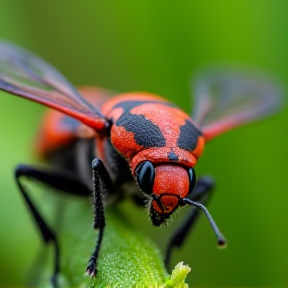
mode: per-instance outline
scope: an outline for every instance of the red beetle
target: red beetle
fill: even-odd
[[[225,245],[225,240],[203,203],[207,202],[214,184],[211,178],[206,176],[202,177],[196,182],[194,167],[203,151],[205,142],[233,128],[271,114],[279,107],[280,92],[277,85],[267,78],[226,70],[212,70],[202,73],[196,80],[193,119],[174,104],[158,96],[149,93],[139,92],[123,94],[112,97],[109,91],[90,87],[82,88],[79,92],[54,68],[37,56],[23,49],[6,42],[0,42],[0,89],[45,105],[57,110],[47,111],[36,142],[36,151],[55,166],[55,170],[41,169],[26,165],[19,165],[15,171],[16,181],[46,243],[53,242],[55,250],[55,266],[52,285],[57,286],[56,276],[59,271],[59,249],[56,235],[47,224],[31,200],[21,182],[22,177],[40,181],[66,193],[88,196],[93,184],[94,228],[99,230],[94,250],[88,262],[86,273],[91,276],[96,276],[96,265],[105,226],[105,218],[103,202],[103,195],[112,195],[114,200],[128,194],[134,198],[136,203],[148,206],[151,222],[156,226],[166,223],[168,218],[180,207],[190,205],[203,210],[208,218],[217,237],[218,245]],[[168,264],[172,248],[181,245],[198,216],[198,209],[192,209],[183,224],[175,233],[168,246],[165,263]]]

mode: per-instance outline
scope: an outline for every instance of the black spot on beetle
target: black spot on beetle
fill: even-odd
[[[168,159],[172,161],[179,161],[179,159],[177,155],[172,151],[171,150],[168,154]]]
[[[161,147],[165,147],[166,143],[165,139],[160,130],[158,126],[153,123],[143,115],[136,115],[126,112],[119,117],[115,124],[118,126],[125,127],[126,131],[134,133],[134,138],[137,144],[146,148]]]
[[[177,141],[177,146],[182,149],[189,151],[193,151],[196,148],[197,144],[198,137],[203,134],[191,123],[192,122],[186,120],[184,126],[183,124],[180,128],[180,134]]]

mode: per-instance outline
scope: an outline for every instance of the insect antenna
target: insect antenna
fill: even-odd
[[[188,205],[193,206],[203,211],[207,217],[213,229],[217,239],[217,243],[219,247],[223,247],[226,245],[226,241],[224,237],[220,231],[218,227],[214,221],[212,217],[205,206],[202,204],[198,202],[195,202],[188,198],[183,198],[183,202]]]

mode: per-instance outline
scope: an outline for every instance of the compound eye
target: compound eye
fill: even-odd
[[[139,187],[144,193],[149,195],[152,194],[153,187],[155,175],[155,170],[151,162],[147,161],[143,162],[138,166],[138,167],[136,171],[137,181]]]
[[[196,182],[196,176],[194,168],[190,168],[188,172],[189,178],[189,195],[192,192],[195,186]]]

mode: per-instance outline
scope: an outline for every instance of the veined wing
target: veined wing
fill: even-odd
[[[261,76],[250,72],[238,71],[231,69],[213,69],[202,73],[197,77],[194,86],[194,108],[192,117],[196,123],[200,126],[206,141],[208,141],[221,134],[227,131],[247,123],[266,117],[279,109],[281,101],[281,90],[279,85],[274,81],[263,75]]]
[[[36,55],[26,50],[4,41],[0,41],[0,89],[19,96],[45,105],[60,111],[72,117],[93,128],[99,133],[104,133],[109,126],[109,122],[98,109],[85,100],[71,84],[56,69]]]

